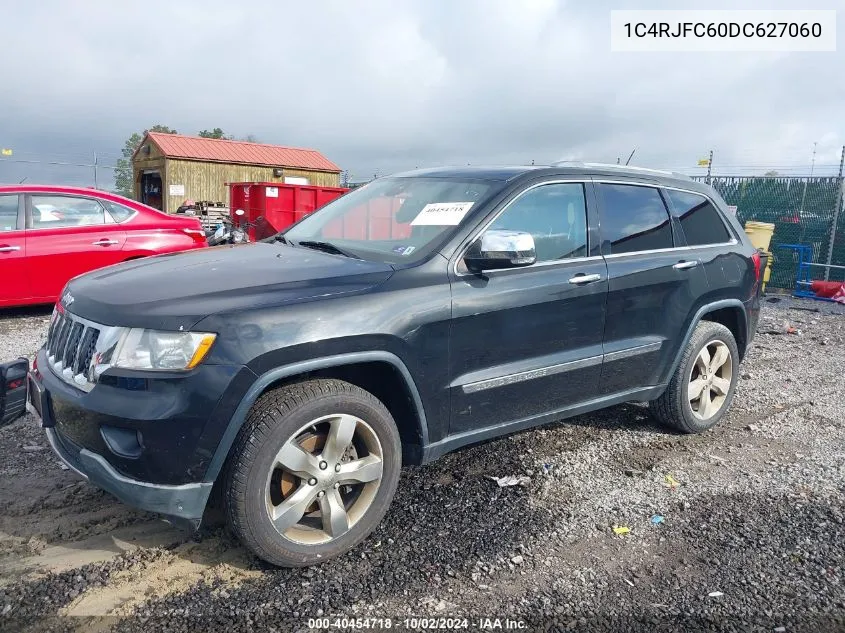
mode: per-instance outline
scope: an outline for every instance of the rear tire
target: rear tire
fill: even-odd
[[[724,417],[732,402],[739,374],[739,352],[734,336],[728,328],[716,322],[702,321],[697,325],[666,390],[658,399],[650,402],[650,410],[655,418],[663,425],[686,434],[702,433],[713,427]]]
[[[367,537],[383,518],[393,498],[401,469],[401,446],[399,434],[391,414],[375,396],[351,383],[332,379],[318,379],[288,385],[266,393],[254,404],[234,444],[225,475],[223,493],[227,522],[240,541],[261,559],[278,566],[297,567],[320,563],[346,553]]]

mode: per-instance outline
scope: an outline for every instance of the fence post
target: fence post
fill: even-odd
[[[845,146],[843,146],[841,156],[838,177],[838,190],[834,210],[831,230],[826,261],[827,268],[825,268],[825,281],[829,281],[830,266],[832,262],[832,258],[836,235],[840,211],[843,203],[843,185],[845,185],[843,181],[843,168],[845,165]]]
[[[708,163],[708,167],[706,179],[706,184],[710,185],[711,183],[711,173],[713,158],[713,150],[710,150]]]

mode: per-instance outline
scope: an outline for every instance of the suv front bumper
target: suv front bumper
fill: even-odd
[[[198,436],[189,419],[174,412],[173,416],[142,420],[130,418],[137,410],[137,403],[128,398],[115,397],[114,390],[107,387],[100,391],[98,387],[86,394],[76,393],[74,389],[59,380],[46,365],[43,349],[38,352],[37,363],[27,374],[27,410],[38,417],[52,449],[63,463],[94,485],[110,493],[126,504],[142,510],[158,513],[172,523],[193,529],[199,527],[214,481],[148,481],[144,473],[149,472],[152,478],[160,473],[163,466],[180,457],[185,465],[197,449],[193,442],[187,443],[184,452],[176,456],[169,455],[169,462],[161,462],[160,442],[150,447],[136,459],[125,459],[112,453],[105,441],[104,429],[119,426],[128,430],[163,425],[173,437],[173,444],[186,435]],[[162,398],[158,394],[147,392],[145,396],[149,398]],[[142,478],[131,474],[136,467]],[[217,368],[209,368],[208,372],[218,372]]]
[[[193,529],[199,528],[213,483],[204,482],[171,486],[138,481],[121,475],[102,457],[86,449],[75,446],[52,427],[46,427],[45,432],[50,446],[64,464],[94,485],[110,493],[125,504],[147,511],[159,513],[172,523]]]

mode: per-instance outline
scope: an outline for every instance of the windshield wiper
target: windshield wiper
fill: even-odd
[[[304,240],[305,241],[299,241],[296,245],[341,255],[351,258],[360,259],[358,256],[347,250],[341,248],[329,242]]]

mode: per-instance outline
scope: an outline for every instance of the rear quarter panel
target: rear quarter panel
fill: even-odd
[[[136,207],[138,214],[123,224],[126,230],[127,238],[123,251],[127,258],[177,252],[207,247],[207,243],[204,237],[198,236],[194,238],[182,229],[202,230],[201,222],[197,218],[169,216],[155,211]]]
[[[124,255],[128,258],[133,257],[169,253],[207,247],[206,243],[197,242],[190,236],[178,230],[162,229],[137,229],[127,231],[127,238],[123,250]]]

